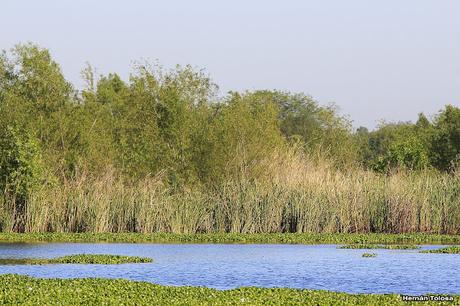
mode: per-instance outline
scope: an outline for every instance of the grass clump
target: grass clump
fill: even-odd
[[[370,244],[353,244],[349,245],[346,245],[338,247],[341,249],[395,249],[406,250],[419,249],[420,247],[421,246],[413,245],[390,245]]]
[[[426,250],[420,252],[422,253],[431,253],[448,254],[460,254],[460,246],[450,246],[449,247],[439,248],[441,249],[430,250]]]
[[[362,257],[368,258],[377,257],[377,254],[375,253],[364,253],[363,252]]]
[[[76,255],[71,255],[55,258],[50,259],[40,258],[8,258],[0,259],[0,265],[33,265],[56,264],[114,264],[137,263],[147,263],[152,262],[152,259],[150,258],[131,256],[113,255],[91,254],[78,254]]]
[[[162,286],[149,283],[117,279],[113,280],[92,278],[88,279],[38,279],[26,276],[12,275],[1,275],[0,280],[0,304],[55,305],[242,305],[374,305],[418,305],[418,303],[403,302],[399,295],[391,294],[380,295],[376,294],[350,294],[316,290],[304,290],[280,288],[257,288],[253,287],[222,291],[203,287],[186,287]],[[459,305],[457,297],[454,302],[447,305]]]

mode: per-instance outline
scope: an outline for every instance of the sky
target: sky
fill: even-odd
[[[61,66],[65,76],[79,89],[84,85],[79,74],[88,61],[102,74],[116,72],[127,81],[134,61],[145,60],[157,61],[165,67],[190,64],[197,69],[203,69],[219,85],[222,96],[231,90],[275,89],[306,93],[322,104],[335,103],[343,114],[352,118],[354,127],[363,126],[373,128],[381,121],[414,121],[420,111],[433,116],[447,104],[460,105],[460,0],[346,0],[241,0],[223,1],[201,0],[170,0],[166,1],[138,0],[123,1],[115,0],[2,0],[0,11],[0,49],[9,49],[19,43],[32,42],[49,49],[55,59]]]

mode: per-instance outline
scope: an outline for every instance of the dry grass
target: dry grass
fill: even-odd
[[[257,180],[251,180],[244,170],[238,177],[214,188],[198,188],[194,190],[173,191],[164,186],[160,177],[146,179],[133,185],[128,185],[112,170],[96,178],[81,174],[77,179],[43,189],[30,196],[24,218],[26,232],[128,232],[205,233],[222,232],[245,233],[300,232],[327,233],[357,233],[378,232],[399,233],[416,232],[454,234],[460,233],[460,174],[441,174],[435,171],[409,172],[400,171],[387,176],[352,167],[346,171],[338,171],[329,163],[322,161],[312,161],[294,150],[261,162],[257,166],[266,170]],[[14,220],[14,206],[11,200],[5,199],[0,204],[0,230],[7,232],[12,231]]]

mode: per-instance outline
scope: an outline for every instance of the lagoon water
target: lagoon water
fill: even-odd
[[[421,294],[429,293],[460,294],[460,254],[422,254],[415,250],[372,250],[338,249],[336,245],[271,245],[175,244],[135,244],[49,243],[36,244],[30,243],[0,243],[0,258],[44,257],[48,258],[80,253],[105,254],[115,254],[148,257],[154,258],[154,263],[113,265],[0,265],[0,274],[14,273],[47,278],[76,278],[89,277],[122,278],[139,281],[146,281],[158,284],[180,286],[203,286],[221,289],[230,289],[245,286],[317,289],[355,293],[380,293]],[[376,258],[362,258],[364,252],[378,253]],[[433,249],[441,246],[422,246],[422,249]]]

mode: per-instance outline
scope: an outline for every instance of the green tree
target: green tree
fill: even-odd
[[[32,44],[22,44],[12,49],[10,53],[4,53],[3,57],[2,80],[7,80],[3,83],[2,94],[1,117],[3,122],[13,124],[27,131],[38,139],[43,150],[44,159],[49,166],[55,168],[57,164],[65,171],[72,159],[74,144],[78,144],[78,130],[74,130],[78,124],[72,126],[68,124],[73,121],[73,109],[76,105],[74,99],[72,86],[65,79],[58,64],[52,60],[50,53],[46,50]]]
[[[358,148],[351,132],[351,122],[346,118],[339,115],[337,108],[333,105],[325,106],[321,106],[309,96],[300,93],[296,94],[285,92],[264,90],[248,93],[255,99],[265,103],[274,103],[279,109],[278,116],[280,129],[282,133],[287,139],[300,140],[304,143],[306,150],[313,154],[329,158],[341,165],[352,163],[357,160]]]
[[[447,105],[444,110],[439,113],[434,122],[434,134],[432,142],[432,159],[435,166],[442,170],[448,170],[453,166],[454,166],[460,155],[460,109],[452,105]]]
[[[366,165],[378,171],[384,172],[394,168],[405,168],[414,170],[426,168],[430,165],[429,160],[430,153],[428,143],[424,138],[425,129],[421,129],[411,123],[382,123],[377,130],[370,133],[368,139],[369,148],[366,152],[367,155],[364,160]]]
[[[13,208],[14,223],[13,230],[20,231],[24,231],[24,220],[27,198],[43,183],[44,175],[44,171],[41,154],[38,141],[26,132],[10,126],[2,126],[0,133],[0,189],[3,195],[14,203]]]
[[[208,162],[210,170],[207,179],[209,181],[217,181],[225,179],[247,177],[256,178],[264,171],[260,167],[260,161],[271,156],[276,149],[284,147],[284,140],[279,128],[278,113],[278,107],[273,103],[268,103],[255,97],[251,94],[243,95],[236,93],[230,93],[229,97],[216,109],[216,114],[213,120],[212,127],[212,140],[210,144],[211,148],[210,158]]]

